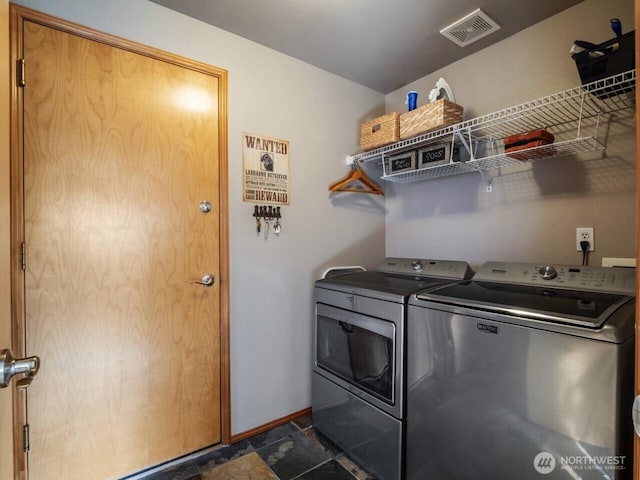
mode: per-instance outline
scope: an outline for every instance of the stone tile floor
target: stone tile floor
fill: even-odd
[[[311,424],[311,416],[307,415],[266,432],[229,446],[208,450],[199,455],[193,455],[162,470],[127,477],[127,480],[293,480],[376,480],[350,459],[336,446],[313,428]]]

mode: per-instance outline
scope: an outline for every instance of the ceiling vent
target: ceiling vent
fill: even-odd
[[[459,46],[464,47],[500,29],[499,25],[485,13],[481,10],[477,9],[463,18],[440,30],[440,33],[451,40]]]

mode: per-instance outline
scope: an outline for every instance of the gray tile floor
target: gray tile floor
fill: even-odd
[[[212,449],[190,457],[158,471],[128,477],[127,480],[292,480],[376,480],[369,474],[343,453],[338,447],[316,431],[311,424],[311,417],[308,415],[233,445]]]

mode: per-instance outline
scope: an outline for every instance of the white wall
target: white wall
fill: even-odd
[[[596,250],[592,255],[590,264],[599,265],[602,256],[635,257],[635,125],[630,117],[623,120],[605,124],[600,131],[607,139],[607,151],[586,154],[579,157],[558,158],[487,173],[493,180],[493,193],[488,193],[480,175],[474,173],[411,184],[397,184],[387,189],[386,255],[423,256],[466,260],[475,265],[491,260],[567,263],[581,263],[581,254],[575,251],[575,227],[594,226]],[[599,43],[613,37],[608,20],[613,17],[621,18],[624,32],[634,29],[634,0],[587,0],[582,3],[481,51],[418,80],[386,96],[386,111],[404,112],[406,91],[419,91],[419,106],[427,101],[427,95],[439,77],[445,78],[452,88],[457,102],[465,108],[465,118],[486,114],[579,85],[580,81],[575,65],[568,52],[575,39]]]
[[[228,33],[144,0],[18,0],[16,3],[103,31],[229,70],[228,90],[230,219],[232,433],[240,433],[310,406],[312,296],[313,282],[326,266],[342,263],[376,264],[384,255],[384,199],[347,193],[330,198],[327,186],[347,173],[344,156],[357,150],[360,121],[372,112],[383,110],[384,97],[380,94]],[[241,139],[242,131],[290,140],[291,206],[282,208],[282,232],[279,238],[272,235],[268,240],[256,235],[252,204],[242,203],[241,174],[242,160]]]

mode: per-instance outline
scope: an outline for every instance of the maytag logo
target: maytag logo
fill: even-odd
[[[485,332],[494,334],[498,334],[498,327],[494,325],[489,325],[481,323],[477,323],[477,329]]]

